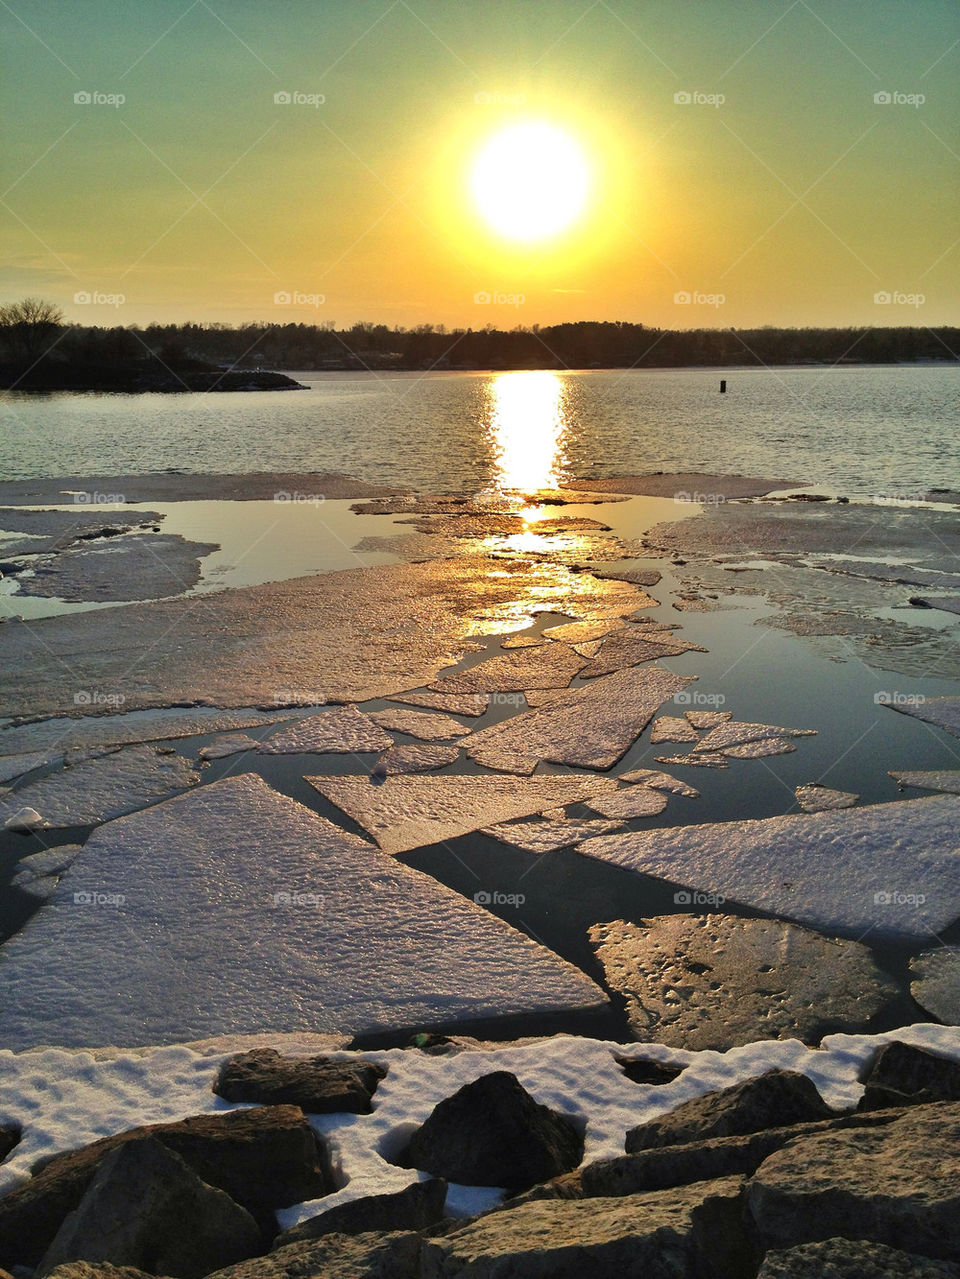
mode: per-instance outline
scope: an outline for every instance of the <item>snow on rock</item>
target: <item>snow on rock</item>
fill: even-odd
[[[17,808],[24,804],[40,813],[47,828],[92,825],[132,812],[198,782],[200,778],[187,760],[174,753],[162,753],[152,746],[132,746],[73,764],[22,788],[6,802],[0,802],[0,819],[13,817]]]
[[[305,780],[371,834],[385,853],[395,854],[457,837],[478,829],[584,799],[615,788],[616,779],[562,775],[545,775],[532,778],[507,778],[445,775],[433,778],[410,776],[391,777],[378,785],[364,776],[308,776]]]
[[[909,715],[936,726],[956,737],[960,737],[960,696],[945,696],[910,702],[891,699],[889,694],[876,694],[879,703],[901,713]]]
[[[393,745],[393,739],[376,723],[354,705],[346,705],[305,717],[278,731],[259,744],[259,754],[316,753],[344,753],[382,751]]]
[[[258,1031],[361,1033],[543,1011],[601,1007],[606,997],[584,974],[488,912],[426,875],[396,862],[248,774],[218,782],[102,828],[91,837],[48,903],[0,948],[0,1007],[4,1008],[3,1045],[16,1049],[54,1042],[69,1046],[146,1044]]]
[[[651,729],[650,744],[671,743],[686,743],[699,741],[698,733],[683,717],[663,716],[654,721]]]
[[[290,712],[265,712],[251,708],[228,710],[212,707],[198,707],[190,709],[168,708],[134,711],[121,714],[74,717],[63,716],[0,729],[0,757],[16,752],[97,748],[107,746],[193,736],[267,724],[290,717]]]
[[[370,713],[370,718],[382,728],[394,732],[399,732],[427,741],[456,739],[463,736],[467,730],[459,721],[445,714],[433,714],[396,707]]]
[[[897,781],[900,787],[910,787],[960,795],[960,770],[930,770],[928,771],[892,771],[888,774]]]
[[[702,738],[695,750],[699,752],[707,752],[728,751],[732,748],[768,739],[782,739],[800,736],[816,735],[816,730],[804,730],[778,727],[764,724],[728,721],[718,725],[709,731],[706,737]]]
[[[443,677],[430,685],[431,690],[447,693],[487,693],[520,691],[526,688],[537,689],[565,686],[587,663],[569,646],[561,642],[555,642],[538,648],[516,650],[496,656],[457,673]]]
[[[804,811],[809,813],[850,808],[855,805],[859,794],[833,789],[815,783],[794,788],[798,804]]]
[[[506,823],[483,828],[482,833],[517,848],[534,853],[545,853],[573,845],[593,836],[609,833],[622,827],[622,823],[615,821],[558,818],[554,820]]]
[[[911,993],[916,1002],[929,1013],[943,1022],[954,1025],[960,1024],[960,946],[939,946],[921,953],[910,960]]]
[[[607,836],[585,841],[577,851],[592,857],[789,918],[825,932],[906,942],[927,939],[960,916],[960,798],[939,796],[830,812],[716,823]]]

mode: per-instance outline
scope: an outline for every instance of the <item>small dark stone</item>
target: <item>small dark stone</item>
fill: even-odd
[[[331,1233],[356,1234],[379,1231],[423,1230],[443,1219],[448,1184],[441,1178],[414,1183],[398,1193],[367,1196],[341,1204],[284,1232],[275,1239],[273,1249],[318,1238]]]
[[[228,1059],[222,1067],[212,1089],[216,1094],[231,1102],[258,1102],[262,1104],[290,1104],[298,1106],[305,1112],[318,1114],[339,1113],[369,1114],[372,1110],[371,1099],[379,1083],[387,1074],[387,1069],[369,1061],[334,1062],[324,1057],[301,1058],[285,1057],[272,1049],[256,1049]]]
[[[812,1081],[801,1073],[776,1069],[723,1090],[692,1099],[666,1114],[630,1130],[626,1137],[627,1153],[719,1137],[743,1135],[765,1129],[838,1117],[837,1113],[826,1105]]]
[[[511,1072],[499,1071],[482,1076],[439,1104],[414,1135],[399,1162],[461,1184],[523,1189],[576,1168],[583,1158],[583,1136],[568,1118],[536,1102]]]
[[[820,1242],[804,1244],[793,1248],[768,1252],[756,1279],[960,1279],[960,1267],[949,1262],[938,1261],[865,1240],[851,1240],[837,1237]]]
[[[670,1083],[680,1075],[685,1067],[668,1064],[648,1059],[623,1057],[615,1056],[615,1060],[629,1079],[638,1084],[660,1086]]]
[[[865,1080],[865,1091],[858,1108],[867,1111],[889,1106],[898,1106],[945,1101],[960,1101],[960,1063],[939,1056],[927,1050],[898,1041],[891,1041],[883,1046],[871,1061]]]
[[[5,1127],[0,1127],[0,1162],[2,1162],[21,1140],[21,1128],[14,1126],[7,1126]]]

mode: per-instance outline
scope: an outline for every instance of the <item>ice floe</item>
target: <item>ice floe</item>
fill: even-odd
[[[828,939],[795,924],[714,914],[662,916],[635,924],[621,920],[592,926],[589,936],[605,969],[607,984],[624,996],[631,1030],[637,1039],[695,1050],[728,1048],[760,1039],[798,1039],[815,1045],[826,1032],[861,1030],[897,993],[897,984],[878,969],[868,949],[854,941]]]
[[[339,707],[300,719],[275,733],[259,744],[259,754],[316,753],[345,753],[381,751],[393,746],[393,739],[370,717],[353,705]]]
[[[63,753],[41,752],[20,753],[8,756],[0,756],[0,783],[8,782],[38,768],[63,764]]]
[[[684,711],[685,717],[696,730],[710,730],[725,722],[729,721],[732,717],[732,711],[700,710]]]
[[[806,730],[786,728],[764,724],[740,722],[731,720],[717,725],[702,738],[695,749],[698,752],[727,752],[730,748],[770,739],[783,739],[795,737],[816,735],[816,730]]]
[[[960,770],[928,770],[926,771],[892,771],[888,774],[895,779],[901,787],[910,787],[960,795]]]
[[[798,805],[807,813],[850,808],[854,806],[859,798],[858,794],[834,789],[814,783],[794,788]]]
[[[511,822],[483,828],[482,833],[512,846],[534,853],[545,853],[573,845],[593,836],[613,832],[621,827],[621,822],[590,819],[577,819],[557,818],[552,820]]]
[[[523,649],[496,656],[455,674],[441,678],[430,686],[434,691],[457,693],[506,692],[560,687],[568,684],[587,663],[570,647],[560,641],[532,649]]]
[[[227,734],[217,738],[214,742],[200,748],[198,755],[202,761],[212,761],[228,757],[232,755],[249,751],[257,751],[260,745],[259,740],[243,733]]]
[[[589,808],[605,817],[623,820],[657,815],[667,807],[668,795],[662,791],[638,784],[610,795],[590,798],[586,803]]]
[[[632,832],[589,840],[578,847],[582,854],[779,915],[829,933],[910,942],[927,939],[960,917],[960,797],[938,796],[837,811]]]
[[[478,717],[484,714],[488,708],[488,698],[486,694],[450,694],[424,690],[392,695],[390,700],[410,705],[418,706],[458,715]]]
[[[133,532],[105,541],[92,542],[39,557],[31,563],[32,575],[18,577],[19,593],[30,596],[54,597],[71,602],[132,601],[179,595],[195,586],[201,575],[201,559],[219,548],[217,544],[188,541],[178,535]]]
[[[50,896],[59,882],[60,878],[81,850],[81,845],[71,845],[57,846],[26,856],[17,863],[16,872],[11,881],[11,885],[29,896],[42,900]]]
[[[699,741],[699,736],[695,729],[682,717],[662,716],[653,722],[650,739],[651,744],[668,743],[686,743]]]
[[[601,638],[620,628],[621,623],[609,619],[604,621],[570,622],[564,623],[545,628],[542,634],[552,640],[557,640],[573,644],[582,643]]]
[[[698,798],[700,793],[696,789],[685,782],[661,771],[645,769],[637,769],[619,774],[619,781],[627,783],[642,782],[645,786],[655,789],[661,790],[691,798]]]
[[[475,732],[461,741],[468,754],[475,760],[480,749],[489,761],[498,754],[600,769],[610,768],[627,750],[666,699],[685,687],[690,680],[658,667],[629,668],[568,691],[542,706]]]
[[[100,823],[144,807],[177,791],[196,784],[200,780],[190,762],[173,753],[162,753],[152,746],[129,746],[92,759],[70,765],[22,788],[0,805],[0,819],[7,820],[23,805],[39,812],[46,828],[59,828]]]
[[[795,752],[796,748],[788,739],[780,737],[770,737],[754,741],[726,747],[720,752],[727,757],[737,759],[755,759]]]
[[[956,737],[960,737],[960,696],[947,696],[915,700],[904,700],[890,699],[889,695],[877,694],[878,698],[888,697],[886,701],[881,700],[880,704],[889,706],[890,709],[912,716],[942,729]]]
[[[689,651],[706,652],[701,645],[677,638],[675,632],[631,625],[616,632],[604,640],[596,656],[580,673],[585,678],[598,676],[660,658],[680,655]]]
[[[406,776],[391,777],[378,786],[367,778],[351,776],[310,776],[305,779],[368,832],[385,852],[394,854],[457,837],[477,829],[582,800],[616,787],[615,779],[588,776],[546,775],[523,779],[446,775],[434,778]]]
[[[395,732],[400,732],[427,741],[456,739],[463,736],[467,730],[460,722],[447,715],[438,713],[432,714],[426,712],[395,707],[369,713],[369,718],[382,728]]]
[[[252,708],[226,710],[214,707],[178,708],[173,707],[103,715],[72,717],[63,716],[0,729],[0,757],[17,752],[77,749],[93,749],[106,746],[171,739],[266,725],[289,717],[290,712],[266,712]],[[84,691],[79,698],[94,696]]]
[[[373,776],[386,776],[398,774],[424,772],[437,769],[454,762],[459,757],[459,750],[456,746],[436,745],[405,744],[392,746],[378,760],[373,770]]]
[[[91,837],[44,908],[0,948],[0,1004],[4,1009],[4,1047],[25,1048],[54,1041],[64,1046],[133,1045],[273,1030],[355,1033],[452,1024],[459,1020],[603,1005],[604,995],[584,974],[459,894],[389,857],[270,788],[254,775],[226,779],[105,827]]]
[[[672,766],[683,765],[688,766],[714,768],[729,768],[729,762],[723,753],[710,752],[705,754],[693,754],[662,757],[655,757],[656,762]]]
[[[911,993],[916,1002],[929,1013],[944,1023],[955,1025],[960,1024],[960,946],[943,945],[925,951],[910,960]]]

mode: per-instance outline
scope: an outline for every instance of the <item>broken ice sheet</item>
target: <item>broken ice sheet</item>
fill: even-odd
[[[696,730],[710,730],[731,719],[733,711],[701,710],[684,711],[685,717]]]
[[[814,1046],[826,1032],[860,1032],[897,992],[896,984],[876,967],[868,948],[853,941],[832,940],[792,924],[777,920],[683,914],[657,917],[635,924],[619,920],[591,927],[588,934],[606,973],[607,984],[625,997],[631,1031],[635,1039],[693,1050],[724,1050],[764,1039],[799,1039]]]
[[[468,730],[458,721],[444,714],[431,714],[426,712],[395,707],[369,713],[369,718],[382,728],[416,737],[427,741],[456,739],[463,736]]]
[[[456,761],[460,752],[456,746],[435,745],[404,744],[391,747],[380,758],[372,771],[374,776],[383,777],[395,774],[416,773],[435,770]]]
[[[501,649],[508,650],[526,648],[539,647],[548,642],[542,636],[534,635],[520,634],[520,635],[511,636],[503,640],[500,645]]]
[[[960,797],[938,796],[835,811],[633,832],[587,840],[578,852],[626,868],[804,923],[823,932],[908,942],[927,939],[960,917]]]
[[[70,765],[21,789],[0,805],[0,822],[9,818],[21,807],[31,807],[37,810],[49,828],[92,825],[136,810],[199,782],[199,777],[189,762],[176,754],[161,753],[151,746],[130,746],[100,757]]]
[[[650,744],[669,743],[686,743],[699,741],[698,734],[684,718],[668,716],[663,716],[654,721],[651,729]]]
[[[483,715],[488,707],[488,698],[486,694],[449,694],[425,690],[392,695],[391,701],[432,709],[457,715],[476,717]]]
[[[755,759],[795,752],[796,748],[791,742],[784,738],[778,737],[770,737],[725,748],[720,752],[729,758],[742,759]]]
[[[960,794],[960,770],[927,770],[925,771],[891,771],[888,775],[896,780],[901,787],[911,787],[954,794]]]
[[[713,728],[699,743],[694,749],[699,752],[727,752],[729,748],[773,738],[783,739],[804,736],[817,735],[816,730],[793,729],[755,723],[728,721]]]
[[[214,742],[200,748],[198,754],[200,759],[204,761],[211,761],[216,760],[247,751],[257,751],[260,745],[259,741],[244,733],[227,734],[217,738]]]
[[[559,688],[555,689],[534,689],[524,690],[524,696],[528,706],[533,709],[549,704],[567,696],[570,690],[566,688]]]
[[[569,645],[555,642],[532,649],[522,649],[499,655],[452,675],[442,678],[429,686],[439,692],[465,693],[521,691],[527,688],[540,689],[564,686],[587,664]]]
[[[497,754],[598,769],[608,769],[626,752],[665,700],[689,684],[689,679],[657,667],[627,669],[570,690],[545,705],[476,731],[460,742],[472,758],[478,758],[477,750],[483,751],[488,761]]]
[[[479,746],[474,749],[471,757],[476,764],[494,770],[520,776],[529,776],[534,773],[539,762],[536,758],[518,755],[498,750],[494,747],[487,748]]]
[[[278,710],[267,712],[251,708],[225,710],[217,707],[200,706],[187,709],[171,707],[105,715],[73,717],[61,716],[0,729],[0,756],[22,751],[88,749],[121,744],[170,739],[265,725],[290,717],[290,712]]]
[[[43,900],[50,896],[56,887],[60,878],[81,850],[81,845],[72,844],[56,846],[30,855],[17,862],[16,871],[11,881],[11,885],[27,895],[39,900]]]
[[[406,776],[391,777],[378,786],[365,777],[343,776],[309,776],[305,780],[366,830],[386,853],[395,854],[457,837],[514,818],[534,814],[551,807],[581,801],[616,786],[614,779],[581,776],[547,775],[530,778],[508,778],[447,775],[429,778]]]
[[[188,541],[179,535],[134,532],[105,541],[90,542],[62,550],[30,562],[35,575],[18,577],[19,594],[57,598],[70,602],[147,600],[178,595],[193,588],[201,577],[201,559],[219,548],[218,544]]]
[[[489,827],[482,828],[481,833],[528,852],[542,854],[573,845],[593,836],[609,833],[621,828],[621,822],[590,819],[570,819],[563,818],[555,820],[504,823]]]
[[[876,695],[875,700],[893,710],[909,715],[936,726],[956,737],[960,737],[960,696],[946,696],[907,701],[893,699],[889,694],[882,693]]]
[[[609,619],[598,621],[585,621],[569,622],[545,628],[542,633],[550,639],[566,642],[571,644],[582,643],[602,638],[621,627],[622,623],[615,620]]]
[[[259,744],[259,754],[316,753],[344,753],[382,751],[393,745],[393,740],[379,725],[353,705],[334,708],[296,721]]]
[[[930,1014],[947,1025],[960,1025],[960,946],[941,945],[922,952],[910,960],[911,994],[915,1001]]]
[[[64,758],[62,753],[49,752],[27,752],[6,756],[0,756],[0,783],[8,782],[36,769],[43,767],[62,764]]]
[[[619,775],[620,782],[625,783],[641,782],[648,787],[669,792],[691,798],[698,798],[700,794],[696,789],[685,782],[661,771],[645,769],[639,769],[626,772]]]
[[[818,812],[849,808],[855,805],[859,794],[837,790],[818,784],[809,784],[795,788],[795,796],[800,807],[806,812]]]
[[[91,837],[46,906],[0,948],[0,1004],[4,1009],[4,1047],[17,1050],[50,1043],[78,1047],[174,1043],[226,1034],[309,1031],[354,1034],[447,1026],[462,1020],[601,1007],[606,997],[583,973],[435,879],[394,861],[249,774],[217,782],[101,829]]]
[[[618,631],[604,640],[596,656],[580,673],[584,678],[602,675],[624,668],[664,657],[680,655],[688,651],[706,652],[703,647],[692,642],[680,639],[670,631],[630,625]]]
[[[666,808],[669,796],[661,791],[638,784],[605,796],[591,797],[586,803],[587,807],[605,817],[624,820],[657,815]]]
[[[656,762],[672,766],[682,765],[696,767],[719,768],[729,768],[729,762],[723,754],[711,752],[707,754],[697,755],[692,754],[667,757],[655,757]]]

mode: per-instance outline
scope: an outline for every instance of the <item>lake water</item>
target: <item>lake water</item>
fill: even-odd
[[[176,469],[193,472],[342,471],[372,481],[429,491],[538,486],[575,478],[683,470],[779,477],[861,497],[910,494],[935,486],[960,488],[958,366],[872,367],[476,373],[295,374],[309,389],[291,392],[157,395],[3,393],[0,397],[0,476],[12,479],[46,475],[129,474]],[[721,374],[728,382],[728,394],[718,394]]]

